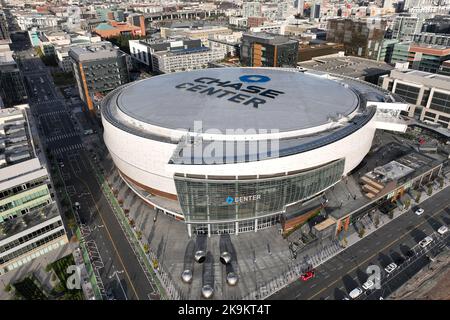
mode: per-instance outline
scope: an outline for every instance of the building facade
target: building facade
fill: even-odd
[[[423,33],[414,34],[412,40],[414,43],[423,44],[435,45],[444,46],[450,47],[450,36],[449,34],[445,34],[429,33],[421,32]]]
[[[401,41],[411,41],[414,34],[420,32],[423,21],[416,16],[399,15],[395,17],[392,28],[392,38]]]
[[[254,67],[296,67],[298,56],[298,43],[296,40],[292,40],[284,36],[262,33],[248,33],[243,35],[240,53],[240,58],[242,65]]]
[[[379,18],[347,19],[339,18],[328,20],[327,31],[327,41],[344,44],[346,55],[350,55],[355,56],[377,60],[379,48],[382,44],[387,24],[385,20]]]
[[[26,112],[27,106],[23,106],[16,108],[0,109],[1,144],[0,149],[0,275],[15,269],[48,252],[56,249],[68,243],[65,229],[54,198],[53,190],[47,170],[36,156],[29,128],[28,116]]]
[[[409,51],[409,55],[410,67],[417,70],[434,73],[438,71],[440,67],[443,62],[450,59],[450,47],[445,46],[429,45],[421,45],[411,44]]]
[[[22,73],[18,67],[16,62],[13,57],[8,45],[0,45],[0,95],[1,105],[7,107],[11,107],[15,105],[20,104],[25,102],[27,98],[27,94],[23,79]]]
[[[408,114],[411,118],[414,116],[425,122],[425,120],[440,124],[445,127],[450,128],[450,77],[448,76],[413,70],[399,71],[401,70],[392,70],[389,76],[384,76],[382,82],[382,87],[398,95],[410,104]]]
[[[179,38],[181,39],[153,42],[149,42],[137,40],[130,40],[130,49],[131,57],[150,68],[152,72],[159,73],[170,73],[207,68],[209,62],[220,60],[227,56],[228,50],[228,46],[215,45],[211,47],[203,46],[201,39],[193,39]]]
[[[81,100],[85,103],[89,111],[95,113],[98,111],[98,105],[95,104],[95,100],[97,100],[116,88],[121,85],[129,82],[129,76],[127,60],[127,55],[114,46],[109,42],[100,42],[84,46],[77,46],[70,49],[68,54],[72,60],[72,65],[74,74],[77,84]]]

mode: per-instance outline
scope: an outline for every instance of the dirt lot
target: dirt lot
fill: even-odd
[[[450,300],[450,251],[447,250],[436,257],[434,262],[431,262],[430,269],[426,268],[422,270],[390,296],[389,299],[402,300]]]

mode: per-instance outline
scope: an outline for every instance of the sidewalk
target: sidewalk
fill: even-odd
[[[140,241],[136,231],[133,229],[130,224],[127,217],[103,175],[99,172],[97,168],[89,159],[91,166],[96,174],[96,178],[102,189],[103,193],[107,199],[126,237],[138,259],[150,283],[155,285],[154,294],[158,293],[161,299],[167,299],[167,293],[171,299],[180,299],[179,293],[170,284],[165,272],[157,267],[154,262],[156,260],[156,256],[148,245],[141,240]]]

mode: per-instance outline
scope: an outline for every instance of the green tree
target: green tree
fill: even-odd
[[[364,237],[365,233],[365,228],[361,228],[358,233],[359,237],[362,238]]]
[[[421,193],[420,190],[417,194],[415,199],[416,203],[420,202],[421,197]]]
[[[67,223],[68,227],[73,231],[77,226],[77,224],[74,218],[75,217],[70,217]]]
[[[394,215],[394,214],[393,210],[390,210],[388,214],[389,218],[392,219],[393,219]]]
[[[377,214],[374,218],[374,224],[376,228],[378,228],[380,221],[380,219],[378,215]]]
[[[410,199],[406,199],[404,205],[405,210],[408,210],[410,206],[411,202]]]
[[[428,185],[427,191],[427,195],[430,196],[432,195],[432,186],[430,185]]]

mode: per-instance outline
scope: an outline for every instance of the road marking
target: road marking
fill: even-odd
[[[378,254],[391,246],[395,243],[400,241],[402,239],[408,235],[410,235],[412,231],[405,233],[400,237],[394,240],[383,248],[362,262],[347,272],[347,274],[351,273],[352,272],[373,258]],[[331,287],[336,283],[342,279],[337,279],[326,287],[320,290],[320,291],[306,299],[310,300],[320,294],[327,289]],[[444,207],[431,216],[432,217],[436,216],[437,215],[448,207]],[[424,220],[419,224],[414,228],[420,227],[423,224],[428,222],[428,220]]]
[[[91,197],[94,203],[96,209],[99,214],[100,217],[110,239],[112,244],[121,264],[126,275],[128,279],[135,294],[137,299],[139,299],[139,295],[138,295],[136,290],[126,268],[125,267],[121,257],[119,254],[112,237],[110,232],[102,216],[95,200],[92,194],[92,192],[90,188],[87,183],[86,183],[75,175],[78,180],[84,184],[89,191]],[[104,196],[103,193],[102,196]]]

